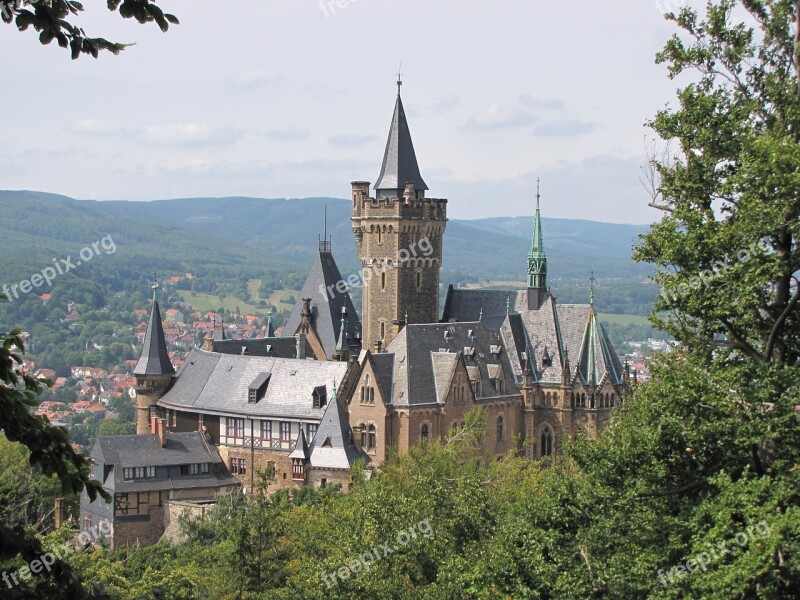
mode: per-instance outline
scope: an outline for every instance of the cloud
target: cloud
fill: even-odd
[[[534,129],[534,135],[542,136],[563,137],[570,137],[582,135],[590,133],[600,129],[602,125],[592,122],[581,121],[576,119],[560,119],[547,122],[540,125]]]
[[[139,133],[139,138],[145,142],[157,145],[205,146],[221,146],[231,144],[241,137],[241,133],[232,127],[214,128],[204,124],[190,123],[177,123],[164,125],[152,125],[142,128]]]
[[[515,108],[506,108],[493,104],[468,120],[464,127],[467,129],[480,130],[489,130],[513,128],[526,127],[536,122],[537,118],[533,115],[525,111]]]
[[[535,98],[528,94],[523,94],[519,99],[522,104],[533,108],[560,111],[566,109],[566,102],[561,99],[545,99]]]
[[[406,111],[409,116],[413,117],[442,116],[450,113],[454,108],[460,104],[461,100],[459,96],[453,94],[441,97],[435,100],[430,104],[422,106],[418,105],[412,105],[406,107]]]
[[[288,141],[301,140],[309,138],[309,131],[306,129],[293,129],[289,128],[287,129],[274,129],[258,135],[266,138],[275,140]]]
[[[114,135],[120,133],[121,131],[120,127],[114,124],[104,122],[92,119],[81,119],[67,127],[69,132],[94,135]]]
[[[377,135],[371,134],[366,135],[354,134],[340,134],[331,136],[328,140],[329,144],[336,147],[348,148],[359,147],[373,142],[379,139]]]

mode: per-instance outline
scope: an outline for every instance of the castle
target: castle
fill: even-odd
[[[137,380],[137,434],[152,434],[157,426],[173,434],[199,432],[214,446],[224,464],[246,489],[253,488],[256,472],[267,471],[275,488],[339,483],[349,487],[351,469],[357,462],[374,468],[386,459],[393,448],[402,453],[423,440],[446,439],[464,426],[466,413],[475,406],[483,406],[488,417],[485,446],[499,456],[511,451],[536,460],[556,454],[562,442],[582,432],[593,437],[603,428],[627,387],[627,374],[599,321],[593,305],[557,304],[547,285],[547,255],[544,249],[538,191],[525,289],[512,291],[448,289],[441,315],[438,304],[443,242],[447,221],[447,200],[427,197],[428,187],[421,175],[398,85],[398,93],[380,173],[374,187],[364,181],[352,182],[352,227],[362,275],[343,279],[333,257],[329,240],[323,241],[282,336],[248,341],[212,339],[202,348],[194,348],[177,375],[168,358],[157,298],[153,301],[143,352],[134,372]],[[363,286],[361,320],[347,291],[360,282]]]

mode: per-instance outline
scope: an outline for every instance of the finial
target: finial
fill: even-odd
[[[593,305],[594,301],[594,285],[595,279],[594,274],[592,269],[590,279],[590,305]]]
[[[481,307],[479,315],[479,321],[482,321],[483,313],[483,307]]]
[[[408,313],[407,308],[404,315],[404,322],[407,327],[408,324]]]
[[[537,205],[537,210],[539,209],[540,205],[540,180],[537,176],[537,193],[536,197]]]
[[[398,78],[396,84],[397,82],[398,92],[398,96],[400,95],[400,91],[402,84],[402,63],[400,63],[397,75]]]
[[[153,299],[154,303],[156,301],[156,297],[157,291],[160,287],[158,282],[157,279],[157,271],[154,271],[154,275],[153,280],[151,286],[152,291],[153,289]]]
[[[510,295],[507,295],[506,302],[506,311],[507,317],[510,313]]]

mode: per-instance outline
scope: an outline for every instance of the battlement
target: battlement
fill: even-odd
[[[417,219],[439,221],[447,221],[446,211],[447,199],[431,198],[425,198],[425,190],[416,190],[413,184],[406,185],[402,195],[370,197],[370,182],[352,182],[353,207],[352,214],[353,219],[393,219]]]

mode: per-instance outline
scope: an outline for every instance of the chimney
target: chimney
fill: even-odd
[[[382,341],[380,340],[376,340],[375,342],[374,340],[374,345],[375,353],[381,353],[382,349]]]
[[[162,418],[158,420],[158,425],[157,432],[161,446],[162,448],[167,446],[167,435],[166,419]]]
[[[297,340],[296,349],[297,359],[306,359],[306,335],[303,333],[299,333],[295,336]]]
[[[157,434],[158,432],[158,424],[159,420],[157,416],[152,416],[150,422],[150,433],[153,434]]]
[[[352,427],[353,432],[354,444],[357,450],[362,450],[361,437],[362,432],[366,429],[363,423],[359,423],[361,424]]]

